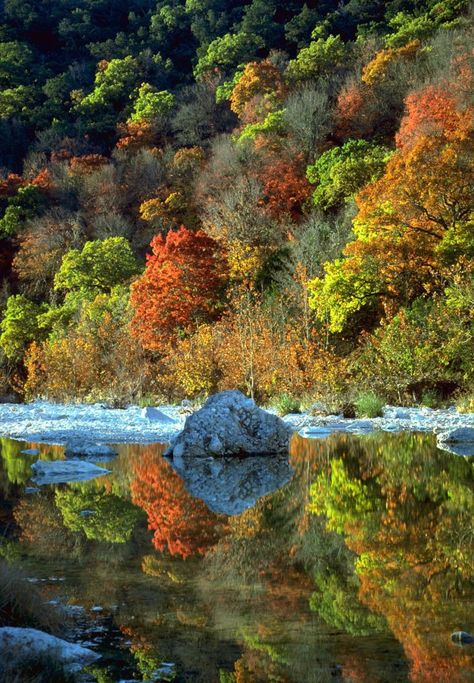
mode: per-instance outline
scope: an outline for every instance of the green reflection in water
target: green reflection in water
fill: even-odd
[[[20,485],[28,484],[30,459],[18,453],[25,445],[2,439],[2,486],[4,501],[2,519],[8,534],[8,557],[39,577],[62,575],[67,580],[56,585],[45,583],[45,591],[64,602],[103,607],[123,642],[101,642],[105,662],[98,664],[103,680],[119,680],[121,663],[133,668],[137,678],[146,677],[163,661],[177,663],[176,681],[255,683],[270,681],[286,683],[341,681],[430,681],[442,683],[474,680],[473,649],[455,647],[450,641],[451,630],[473,630],[472,599],[474,595],[474,461],[438,451],[431,435],[380,435],[359,438],[342,434],[314,442],[294,437],[291,458],[295,476],[285,487],[262,499],[243,514],[229,518],[209,512],[202,502],[190,496],[169,464],[161,458],[162,446],[120,446],[118,458],[106,464],[114,470],[110,476],[78,484],[42,487],[39,494],[26,495]],[[62,457],[60,451],[42,446],[42,457]]]

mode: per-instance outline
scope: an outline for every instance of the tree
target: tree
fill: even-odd
[[[70,530],[77,532],[82,531],[87,539],[112,543],[124,543],[129,540],[137,523],[141,516],[141,511],[129,502],[113,494],[98,490],[56,489],[55,494],[55,503],[62,516],[65,527]],[[84,510],[88,511],[87,515],[82,514]]]
[[[471,230],[474,208],[472,189],[474,182],[473,146],[474,140],[472,134],[449,143],[440,137],[421,135],[413,145],[398,152],[388,163],[383,177],[367,186],[357,197],[359,212],[354,222],[355,240],[346,246],[343,258],[326,265],[326,276],[309,284],[312,305],[322,320],[330,319],[330,326],[333,331],[341,331],[351,314],[367,307],[385,307],[386,314],[393,315],[400,308],[432,289],[442,287],[441,271],[443,264],[452,263],[461,255],[474,249]]]
[[[174,107],[175,99],[171,93],[165,90],[159,91],[148,83],[142,83],[138,91],[138,94],[135,100],[133,111],[129,119],[135,123],[142,121],[158,124],[169,116]]]
[[[111,237],[106,239],[86,242],[82,250],[72,249],[64,256],[59,270],[54,278],[54,286],[56,290],[70,291],[87,290],[94,292],[108,292],[116,285],[124,283],[139,272],[139,268],[128,241],[123,237]]]
[[[351,197],[365,185],[375,181],[382,175],[391,153],[387,148],[372,144],[364,140],[349,140],[341,147],[336,147],[323,153],[315,163],[307,167],[307,177],[310,182],[318,185],[313,194],[313,202],[317,206],[327,210]]]
[[[45,310],[45,306],[36,304],[28,299],[24,296],[19,294],[8,297],[5,313],[0,324],[0,346],[8,359],[20,360],[26,348],[29,344],[40,336],[38,324],[38,316]]]
[[[316,79],[327,74],[342,64],[345,56],[345,48],[344,44],[339,36],[330,35],[326,38],[322,37],[316,28],[312,35],[313,40],[308,47],[303,48],[298,52],[297,57],[289,62],[285,75],[286,79],[291,83],[297,81]]]
[[[169,232],[165,238],[158,234],[151,242],[152,254],[147,256],[147,264],[144,274],[132,285],[131,302],[136,312],[132,321],[132,333],[139,338],[144,348],[157,351],[178,332],[189,332],[199,324],[216,318],[220,314],[225,272],[225,265],[217,243],[201,231],[194,233],[182,226],[178,230]]]
[[[248,123],[264,119],[267,114],[277,108],[283,100],[285,95],[285,87],[279,70],[269,59],[258,62],[247,63],[230,96],[230,109],[235,112],[244,123]]]
[[[215,38],[209,45],[206,52],[198,61],[194,70],[195,79],[202,79],[206,74],[220,72],[224,74],[230,72],[237,67],[240,63],[255,57],[258,50],[264,47],[264,42],[259,36],[242,32],[236,33],[228,33],[222,36]]]

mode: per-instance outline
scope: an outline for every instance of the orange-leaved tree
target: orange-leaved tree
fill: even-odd
[[[182,226],[176,231],[170,231],[165,238],[158,234],[151,242],[152,254],[147,256],[147,266],[142,276],[132,285],[131,302],[135,312],[131,325],[132,334],[139,339],[144,348],[151,350],[159,350],[177,334],[190,332],[200,324],[217,318],[222,310],[222,299],[226,270],[225,259],[219,251],[219,245],[202,231],[193,232]]]

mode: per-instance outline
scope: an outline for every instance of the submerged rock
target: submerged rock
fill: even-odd
[[[48,655],[63,665],[65,670],[70,673],[78,673],[86,666],[101,658],[99,654],[87,648],[66,641],[38,630],[30,628],[2,627],[0,631],[0,659],[11,660],[13,657],[20,662],[25,659],[35,656],[41,656]]]
[[[75,457],[82,456],[99,459],[108,459],[117,455],[117,452],[111,447],[106,444],[102,444],[88,441],[69,441],[65,447],[65,453],[66,457]]]
[[[212,458],[214,457],[200,458],[186,456],[172,462],[172,466],[182,478],[188,491],[195,497],[204,501],[208,508],[214,512],[229,515],[236,515],[255,505],[258,499],[284,486],[293,477],[293,471],[286,456],[277,456],[270,458],[263,456],[248,456],[244,458],[228,457]]]
[[[39,460],[31,466],[35,474],[32,481],[39,485],[75,482],[89,480],[102,475],[110,473],[110,471],[83,460],[61,460],[51,461]]]
[[[229,455],[259,455],[282,454],[288,452],[291,428],[280,418],[256,406],[255,402],[238,391],[224,391],[209,398],[201,409],[187,417],[183,430],[173,441],[166,454],[178,459],[184,456]]]

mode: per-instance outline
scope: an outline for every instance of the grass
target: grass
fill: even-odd
[[[62,622],[60,616],[53,606],[45,604],[44,598],[37,587],[27,581],[26,575],[15,566],[2,561],[0,565],[0,626],[29,627],[55,634],[60,633]]]
[[[374,418],[383,416],[383,411],[384,403],[374,392],[368,391],[359,393],[354,402],[357,417],[361,417]]]
[[[15,658],[13,652],[7,661],[0,661],[0,680],[4,683],[73,683],[77,680],[75,676],[66,672],[61,663],[56,660],[50,655],[45,654],[28,657]]]
[[[286,415],[290,413],[301,413],[301,401],[297,398],[286,393],[283,393],[275,398],[273,404],[277,411],[280,416]]]

